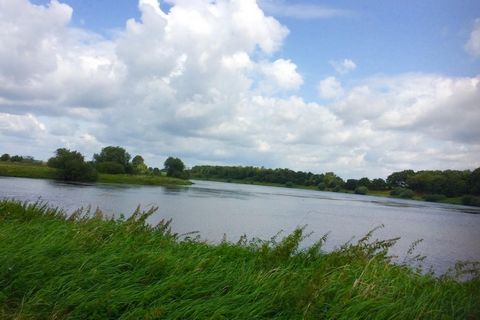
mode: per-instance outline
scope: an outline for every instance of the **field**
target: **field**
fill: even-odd
[[[116,183],[127,184],[150,185],[190,185],[191,181],[163,176],[137,175],[115,174],[117,175],[107,174],[100,174],[97,182],[104,183]],[[31,178],[54,179],[56,176],[57,170],[49,167],[43,164],[30,164],[6,162],[0,162],[0,176],[20,177]]]
[[[299,250],[299,243],[304,236],[303,231],[299,229],[282,240],[272,239],[268,241],[240,239],[238,243],[206,244],[192,235],[179,237],[170,231],[169,222],[162,221],[158,226],[146,225],[145,220],[155,212],[155,208],[144,213],[137,211],[130,219],[107,219],[99,212],[89,213],[77,212],[69,216],[44,204],[27,204],[14,201],[0,201],[0,319],[476,319],[480,318],[480,277],[474,265],[468,282],[458,282],[453,274],[440,277],[424,274],[405,265],[392,265],[386,251],[395,240],[376,240],[371,232],[356,243],[346,245],[332,252],[326,253],[320,250],[325,237],[309,249]],[[456,275],[463,273],[460,264]],[[465,264],[464,273],[472,266]]]

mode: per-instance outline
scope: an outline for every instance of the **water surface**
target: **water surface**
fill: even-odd
[[[354,241],[376,226],[385,225],[375,235],[381,239],[401,237],[391,253],[400,257],[396,260],[401,262],[412,241],[423,239],[416,252],[427,256],[425,264],[434,268],[437,273],[443,273],[458,260],[480,260],[480,213],[480,208],[348,194],[284,188],[201,181],[195,181],[194,185],[185,187],[136,186],[101,184],[91,185],[62,183],[48,180],[0,177],[0,198],[12,198],[31,201],[42,200],[71,212],[80,207],[97,207],[109,214],[129,216],[139,204],[143,208],[158,206],[158,211],[151,219],[152,224],[163,218],[173,219],[173,230],[181,234],[197,230],[202,238],[212,242],[218,242],[226,235],[228,240],[235,241],[243,235],[268,239],[282,230],[287,234],[297,227],[307,225],[307,231],[313,232],[312,236],[304,242],[306,246],[329,232],[325,249],[329,250],[350,241]]]

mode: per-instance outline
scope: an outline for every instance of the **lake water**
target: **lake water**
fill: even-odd
[[[225,235],[229,241],[236,241],[243,235],[268,239],[283,229],[285,235],[297,227],[307,225],[306,230],[314,234],[304,242],[304,246],[310,244],[325,234],[330,233],[324,249],[329,250],[351,240],[355,241],[376,226],[385,225],[374,234],[381,239],[402,237],[390,253],[398,256],[401,262],[413,240],[424,239],[417,248],[416,252],[427,256],[424,265],[433,267],[437,273],[443,273],[458,260],[480,260],[480,208],[338,193],[202,181],[195,181],[194,185],[186,187],[132,186],[102,184],[92,185],[70,184],[46,180],[0,177],[0,198],[13,198],[30,201],[43,200],[54,206],[61,207],[70,212],[80,207],[99,207],[104,213],[129,216],[139,204],[143,208],[158,206],[158,211],[150,220],[153,224],[163,218],[173,219],[173,231],[180,233],[198,231],[201,237],[211,242],[219,242]]]

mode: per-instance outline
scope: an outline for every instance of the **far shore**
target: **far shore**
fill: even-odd
[[[101,173],[98,178],[97,183],[125,184],[140,185],[156,185],[161,186],[184,185],[191,185],[192,181],[165,176],[163,175],[140,175],[118,174],[105,174]],[[56,179],[57,173],[57,169],[49,167],[42,163],[32,164],[24,163],[0,162],[0,176],[16,177],[42,179]]]

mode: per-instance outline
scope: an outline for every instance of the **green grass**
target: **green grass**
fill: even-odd
[[[105,183],[115,183],[128,184],[151,185],[189,185],[193,184],[190,181],[186,180],[169,177],[161,175],[159,176],[137,175],[116,174],[99,174],[98,182]]]
[[[0,161],[0,176],[21,177],[33,178],[52,179],[56,176],[56,169],[47,166],[42,164],[19,163],[9,162]]]
[[[14,201],[0,201],[0,319],[476,319],[480,318],[480,280],[478,274],[466,282],[458,282],[451,276],[436,278],[429,274],[424,275],[405,266],[391,264],[385,250],[393,244],[393,240],[373,240],[371,232],[356,244],[349,244],[329,253],[320,251],[324,238],[307,250],[299,250],[298,245],[303,236],[302,230],[298,230],[280,241],[240,240],[237,244],[225,243],[210,245],[193,238],[180,238],[171,232],[168,221],[155,226],[146,225],[145,221],[155,210],[142,214],[139,210],[129,219],[105,219],[99,211],[88,216],[78,212],[67,218],[61,211],[40,204],[26,204]]]
[[[162,175],[158,176],[136,175],[118,174],[114,175],[110,174],[100,174],[97,182],[106,183],[134,184],[145,185],[190,185],[191,181],[168,177]],[[0,176],[21,177],[30,178],[53,179],[57,176],[57,169],[49,167],[43,164],[30,164],[20,163],[4,162],[0,161]]]

